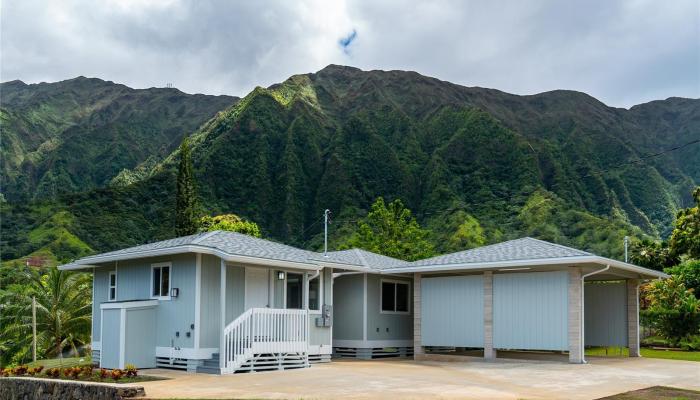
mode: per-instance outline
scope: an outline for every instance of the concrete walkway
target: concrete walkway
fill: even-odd
[[[366,399],[409,398],[462,399],[593,399],[656,385],[700,390],[700,363],[674,360],[615,358],[591,358],[588,365],[573,365],[559,362],[504,360],[486,362],[479,360],[454,362],[398,360],[353,361],[334,361],[328,364],[315,365],[307,369],[221,376],[197,374],[166,370],[144,370],[144,374],[169,377],[174,379],[143,383],[148,398],[251,398],[322,399],[341,398]]]

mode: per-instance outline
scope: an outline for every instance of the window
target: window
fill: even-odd
[[[170,275],[171,263],[159,263],[157,264],[152,264],[152,270],[151,283],[152,291],[151,298],[170,299]]]
[[[116,276],[116,272],[114,271],[110,271],[109,274],[109,278],[108,301],[115,301],[116,299],[116,283],[117,285]]]
[[[393,281],[389,281],[381,280],[381,311],[384,313],[409,313],[409,285],[408,283]]]
[[[303,280],[303,275],[294,273],[286,273],[286,309],[302,309]]]
[[[309,280],[308,285],[309,286],[308,293],[308,309],[314,311],[320,311],[322,301],[321,298],[322,294],[321,289],[321,274],[314,278]]]

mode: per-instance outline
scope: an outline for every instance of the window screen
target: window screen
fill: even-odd
[[[409,284],[407,283],[382,281],[381,286],[381,310],[387,312],[409,312],[409,304],[410,300],[409,295]]]
[[[287,273],[287,280],[286,287],[287,293],[286,297],[287,301],[287,309],[302,309],[302,295],[303,277],[301,274]]]
[[[170,266],[159,266],[152,268],[152,297],[169,297],[170,285],[169,278]]]
[[[309,302],[308,304],[309,310],[320,310],[321,299],[320,298],[321,294],[320,281],[321,280],[320,275],[315,278],[309,281]]]

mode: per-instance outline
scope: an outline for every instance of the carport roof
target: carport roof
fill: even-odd
[[[436,265],[475,263],[486,263],[502,261],[508,261],[586,256],[592,256],[593,254],[580,250],[532,238],[527,237],[472,249],[438,256],[413,262],[407,265],[412,267]]]

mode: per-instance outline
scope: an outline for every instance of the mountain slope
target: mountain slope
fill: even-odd
[[[486,243],[527,234],[612,256],[620,256],[623,235],[666,237],[678,207],[685,206],[691,189],[700,182],[700,144],[669,151],[700,138],[700,100],[674,98],[640,105],[628,110],[612,108],[583,93],[561,90],[530,96],[517,96],[490,89],[468,88],[405,71],[362,71],[351,67],[330,66],[314,74],[297,75],[269,88],[257,88],[236,104],[217,114],[192,135],[195,170],[206,213],[232,212],[258,222],[268,237],[309,248],[319,247],[322,228],[319,220],[325,207],[333,210],[332,243],[339,244],[377,196],[402,199],[434,233],[432,239],[440,251],[452,251],[469,244],[456,237],[462,227],[477,227]],[[67,195],[53,204],[57,211],[67,211],[76,217],[73,232],[95,250],[107,250],[173,235],[176,151],[166,157],[159,155],[116,177],[113,169],[103,175],[119,185],[77,195]],[[20,238],[43,221],[8,203],[5,213],[28,223],[14,231]],[[2,245],[12,250],[21,244]]]
[[[12,200],[52,198],[59,194],[77,192],[104,186],[123,169],[130,169],[151,158],[159,160],[174,149],[185,135],[190,134],[218,111],[235,103],[237,98],[226,96],[189,95],[174,89],[152,89],[137,90],[102,80],[81,77],[61,82],[27,85],[18,80],[0,84],[0,123],[2,127],[2,138],[1,142],[3,194]]]

